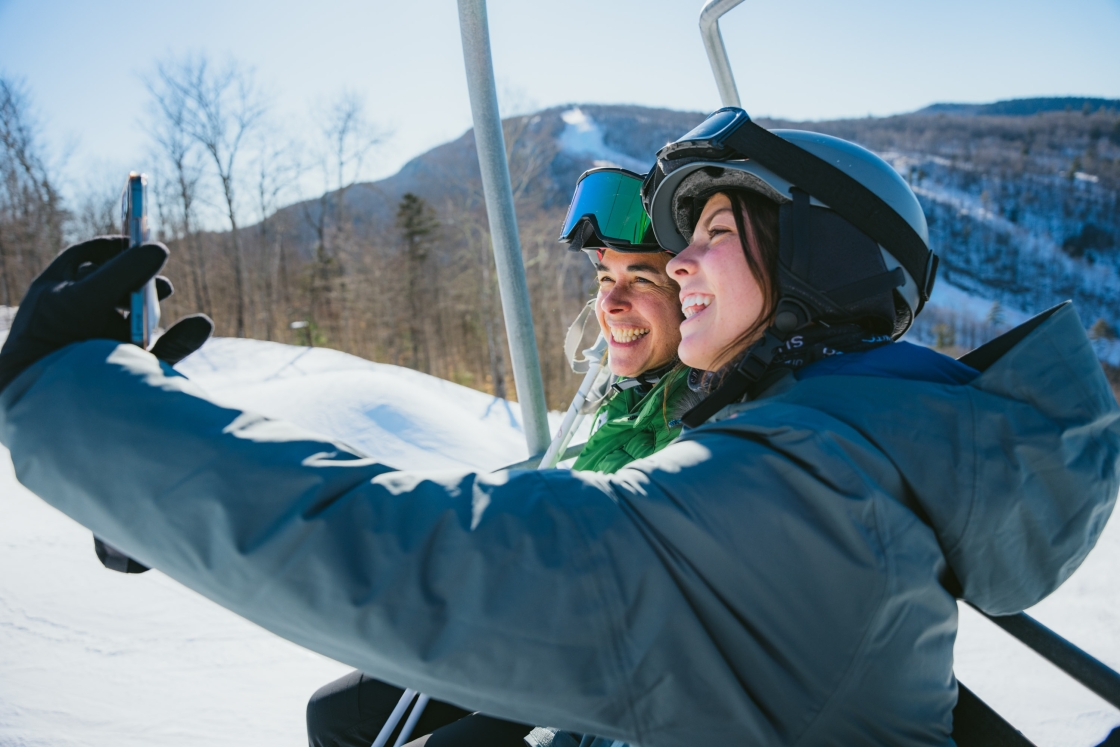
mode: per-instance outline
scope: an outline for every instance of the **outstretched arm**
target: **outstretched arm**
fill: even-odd
[[[524,472],[482,476],[455,472],[421,475],[396,472],[293,425],[215,405],[187,380],[135,346],[95,340],[68,347],[32,367],[2,393],[0,429],[21,481],[43,498],[125,552],[277,634],[388,680],[492,713],[607,732],[630,731],[624,669],[618,649],[626,595],[616,588],[617,573],[655,580],[658,563],[601,478],[594,475]],[[639,615],[665,614],[664,571],[656,591]]]

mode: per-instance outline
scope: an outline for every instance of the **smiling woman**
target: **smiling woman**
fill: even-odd
[[[681,431],[680,421],[674,416],[677,406],[686,392],[686,368],[679,363],[677,349],[681,338],[680,327],[683,316],[678,300],[679,288],[665,271],[670,255],[662,250],[638,252],[600,246],[589,251],[595,263],[599,288],[594,305],[602,333],[608,340],[608,365],[616,380],[610,397],[597,412],[592,433],[572,469],[612,473],[632,462],[655,453],[673,441]],[[590,236],[587,241],[594,244],[607,243]]]
[[[773,281],[776,271],[778,251],[778,207],[772,200],[750,192],[731,191],[715,194],[704,203],[690,245],[668,263],[668,273],[680,286],[681,306],[685,319],[680,328],[681,341],[679,352],[682,361],[699,369],[716,370],[759,337],[772,316],[777,302],[777,283]]]
[[[665,270],[671,255],[657,243],[640,195],[644,177],[622,168],[596,168],[582,174],[577,183],[559,239],[573,251],[583,251],[595,265],[598,287],[594,310],[601,330],[608,343],[608,368],[616,378],[610,395],[596,414],[593,430],[573,469],[611,473],[630,463],[659,451],[679,435],[682,426],[673,414],[686,391],[686,370],[676,357],[683,315],[678,301],[679,287]]]
[[[677,302],[678,285],[665,271],[670,255],[664,252],[639,254],[605,249],[599,253],[596,269],[599,288],[595,307],[597,319],[609,345],[609,366],[612,373],[621,377],[634,377],[652,369],[659,368],[675,360],[681,336],[681,309]]]

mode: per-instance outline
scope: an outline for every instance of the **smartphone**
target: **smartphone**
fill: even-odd
[[[122,196],[121,206],[122,218],[122,233],[129,238],[129,247],[136,247],[146,242],[149,235],[147,193],[147,176],[131,171]],[[139,290],[131,294],[130,309],[131,342],[146,349],[149,347],[160,320],[160,308],[154,277]]]

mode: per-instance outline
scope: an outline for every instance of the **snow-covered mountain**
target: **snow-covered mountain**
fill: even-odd
[[[1105,331],[1120,329],[1120,113],[1120,101],[1089,99],[1033,99],[982,105],[940,105],[896,117],[814,122],[759,120],[765,126],[816,130],[858,142],[883,156],[912,184],[928,216],[932,245],[942,258],[939,282],[946,284],[953,299],[969,298],[968,304],[936,305],[914,329],[913,337],[926,342],[949,339],[967,349],[993,336],[1015,319],[1036,313],[1072,297],[1087,328],[1103,318]],[[611,164],[641,172],[649,168],[656,150],[703,120],[703,113],[618,105],[582,104],[556,107],[505,122],[514,180],[527,174],[517,205],[521,215],[550,215],[558,227],[577,177],[588,167]],[[398,200],[406,191],[419,194],[438,207],[480,203],[481,193],[472,131],[416,158],[389,179],[353,187],[347,197],[355,221],[390,229]],[[1120,345],[1106,334],[1097,345],[1103,360],[1120,366]]]

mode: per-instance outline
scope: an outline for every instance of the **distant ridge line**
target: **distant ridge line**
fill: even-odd
[[[1006,100],[983,104],[939,103],[928,106],[914,113],[921,114],[983,115],[996,116],[1028,116],[1044,112],[1065,111],[1085,111],[1086,106],[1091,113],[1102,109],[1111,110],[1120,110],[1120,99],[1111,99],[1088,97],[1038,97]]]

